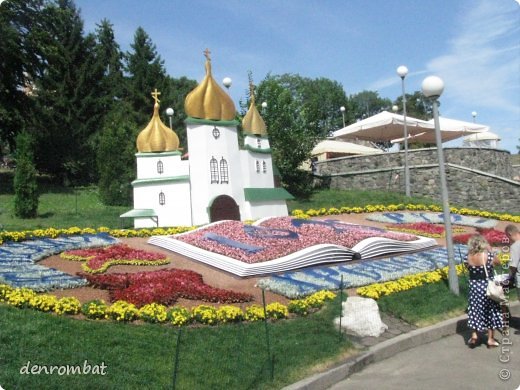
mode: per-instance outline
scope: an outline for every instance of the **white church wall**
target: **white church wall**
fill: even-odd
[[[220,195],[228,195],[232,197],[242,210],[244,201],[243,186],[243,176],[240,155],[238,151],[238,140],[236,128],[232,126],[196,125],[188,123],[187,130],[188,138],[192,205],[193,213],[193,223],[197,225],[209,222],[209,202]],[[211,159],[217,162],[212,176],[211,169]],[[222,164],[226,165],[228,170],[222,169]],[[219,136],[214,135],[216,128]]]
[[[160,182],[155,184],[151,183],[143,185],[134,185],[134,209],[153,209],[158,217],[159,226],[165,227],[178,226],[191,226],[190,190],[189,182],[186,180],[179,182]],[[155,222],[149,218],[140,218],[135,220],[134,224],[136,228],[143,227],[156,227]]]
[[[162,153],[136,153],[137,161],[137,179],[155,178],[160,177],[181,176],[185,176],[189,175],[189,165],[188,161],[181,160],[181,156],[180,152],[166,152]]]

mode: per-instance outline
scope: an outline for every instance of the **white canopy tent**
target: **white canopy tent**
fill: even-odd
[[[338,130],[333,133],[333,138],[338,139],[356,139],[376,142],[389,141],[404,136],[404,116],[384,111],[383,112],[357,122]],[[408,135],[414,135],[425,132],[427,130],[433,130],[433,125],[425,121],[407,116],[406,120]]]
[[[329,153],[335,154],[352,155],[363,155],[370,154],[383,153],[383,151],[379,149],[365,146],[353,143],[334,140],[325,140],[320,142],[315,146],[311,152],[311,156],[320,156]]]
[[[450,141],[467,135],[485,132],[489,131],[489,127],[484,125],[447,118],[439,117],[439,121],[441,137],[442,142]],[[436,142],[434,126],[434,122],[433,119],[427,122],[433,127],[421,133],[408,136],[408,142],[420,142],[424,143],[435,144]],[[391,140],[392,143],[398,143],[402,142],[404,138],[400,137],[400,138]]]
[[[498,142],[500,141],[500,137],[496,134],[489,131],[484,131],[486,132],[475,133],[468,136],[464,137],[463,142],[463,146],[472,147],[481,147],[498,148]]]

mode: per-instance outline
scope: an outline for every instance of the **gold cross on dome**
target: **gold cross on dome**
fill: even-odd
[[[207,60],[211,60],[210,55],[211,53],[209,49],[207,48],[206,48],[203,53],[204,53],[204,54],[207,59]]]
[[[158,96],[162,93],[158,92],[157,88],[155,88],[155,91],[151,93],[152,96],[157,104],[161,102],[160,101],[158,97]]]

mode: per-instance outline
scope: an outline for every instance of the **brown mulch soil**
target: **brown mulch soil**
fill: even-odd
[[[146,238],[127,238],[120,241],[134,248],[163,253],[171,260],[170,264],[158,266],[132,266],[118,265],[110,267],[106,273],[130,273],[172,268],[192,270],[201,274],[205,283],[211,286],[249,294],[254,297],[254,301],[247,303],[234,305],[245,307],[254,303],[261,304],[262,300],[262,290],[254,286],[262,276],[258,277],[241,278],[169,251],[165,249],[148,244]],[[84,287],[75,289],[57,290],[49,292],[59,297],[68,296],[76,296],[82,303],[95,299],[103,299],[109,302],[108,291],[89,287]],[[56,255],[40,261],[39,264],[57,269],[73,275],[82,271],[81,262],[65,260]],[[366,214],[346,214],[322,217],[318,219],[333,219],[353,223],[384,228],[387,224],[366,220]],[[266,291],[265,296],[267,303],[275,302],[288,303],[288,298]],[[206,302],[180,299],[177,304],[187,307],[192,307]],[[508,222],[499,222],[496,229],[503,230]],[[445,239],[436,239],[440,245],[445,245]],[[473,232],[475,229],[466,226],[466,232]],[[354,290],[350,290],[349,295],[355,294]],[[334,263],[338,265],[343,263]]]

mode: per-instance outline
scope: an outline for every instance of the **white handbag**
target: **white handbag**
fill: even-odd
[[[496,302],[501,303],[505,301],[506,299],[504,291],[502,287],[499,283],[499,282],[489,279],[489,277],[487,269],[487,265],[484,265],[484,268],[486,275],[487,282],[486,295],[488,297],[492,300]]]

